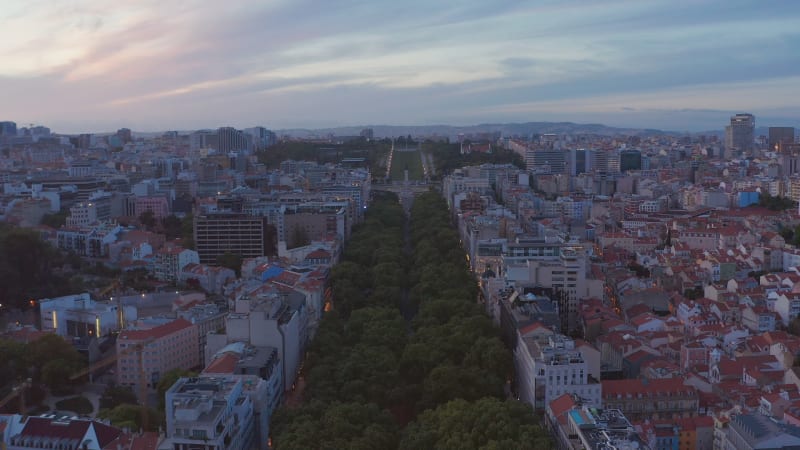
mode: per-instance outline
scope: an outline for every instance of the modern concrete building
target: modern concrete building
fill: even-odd
[[[282,362],[284,389],[289,391],[295,382],[307,342],[308,324],[308,315],[305,295],[292,289],[280,289],[273,285],[266,285],[260,293],[241,296],[235,300],[235,309],[228,315],[224,334],[209,333],[207,340],[206,359],[211,360],[216,353],[230,343],[244,342],[256,347],[268,346],[277,348],[279,357]]]
[[[40,310],[41,326],[42,331],[51,331],[63,337],[75,338],[104,336],[121,328],[121,317],[134,321],[137,317],[137,310],[134,306],[119,306],[114,303],[103,303],[92,300],[89,292],[50,299],[41,299],[37,301]],[[118,310],[122,307],[123,311]]]
[[[233,375],[256,376],[265,381],[266,399],[264,406],[266,415],[271,415],[281,403],[284,391],[282,363],[278,356],[278,349],[273,347],[255,347],[242,342],[235,342],[224,347],[213,356],[203,371],[203,375]]]
[[[231,151],[250,150],[252,146],[252,136],[241,131],[231,127],[222,127],[217,129],[218,143],[217,151],[218,150],[223,153],[226,153]]]
[[[267,248],[266,231],[267,222],[265,218],[238,214],[219,213],[195,216],[194,223],[194,240],[199,257],[200,263],[213,265],[217,263],[217,257],[228,252],[239,255],[243,258],[252,258],[264,256]]]
[[[338,202],[329,203],[315,202],[309,202],[297,205],[287,205],[282,208],[284,235],[280,239],[286,242],[288,248],[306,245],[312,241],[319,241],[331,236],[335,236],[343,240],[348,239],[352,223],[347,217],[346,205]]]
[[[768,132],[768,140],[769,150],[782,153],[788,150],[795,141],[795,131],[794,127],[769,127]]]
[[[191,449],[216,450],[234,450],[267,449],[267,438],[260,437],[255,414],[256,407],[254,400],[259,398],[262,381],[257,377],[242,377],[232,376],[224,377],[203,376],[194,378],[181,378],[165,393],[166,433],[167,437],[158,449],[185,450]],[[245,390],[245,382],[249,391]]]
[[[755,117],[751,114],[744,113],[735,115],[730,118],[730,123],[726,128],[726,148],[730,151],[732,156],[738,154],[751,155],[755,144],[754,134],[755,126]]]
[[[509,282],[520,288],[531,287],[539,287],[551,289],[562,316],[562,331],[567,333],[577,327],[577,310],[579,299],[602,296],[602,287],[586,281],[586,254],[584,249],[555,242],[539,239],[527,242],[510,243],[505,246],[503,253],[504,278]]]

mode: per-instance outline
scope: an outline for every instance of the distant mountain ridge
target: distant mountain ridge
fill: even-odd
[[[286,135],[302,138],[307,138],[317,136],[322,137],[330,135],[339,136],[357,136],[364,128],[372,128],[375,137],[411,136],[439,136],[448,137],[452,136],[499,132],[504,136],[527,136],[533,134],[554,133],[559,134],[591,134],[608,136],[621,135],[641,136],[646,135],[680,135],[681,133],[651,129],[625,128],[612,127],[600,124],[579,124],[571,122],[528,122],[524,123],[490,123],[464,126],[442,125],[413,125],[409,126],[379,125],[350,126],[314,129],[298,128],[274,130],[279,135]]]

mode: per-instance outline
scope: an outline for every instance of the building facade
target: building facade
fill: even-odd
[[[169,448],[173,450],[186,450],[194,448],[208,450],[246,450],[254,448],[267,449],[266,439],[261,446],[256,442],[257,434],[254,402],[252,397],[245,392],[245,382],[237,377],[225,377],[204,376],[193,378],[181,378],[165,393],[166,432],[167,438],[159,448]],[[257,380],[247,380],[252,383]]]
[[[199,257],[200,263],[213,265],[217,263],[217,257],[228,252],[239,255],[243,258],[254,258],[266,255],[267,246],[266,227],[267,223],[265,218],[236,214],[221,213],[195,216],[194,225],[194,240]]]
[[[130,330],[125,330],[120,333],[116,343],[118,358],[116,368],[117,385],[130,386],[137,395],[144,389],[155,388],[161,378],[169,371],[175,369],[183,369],[187,370],[201,366],[198,331],[197,326],[184,319],[179,319],[150,329]]]

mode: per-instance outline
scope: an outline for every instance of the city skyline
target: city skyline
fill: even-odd
[[[208,8],[201,2],[157,2],[114,3],[85,0],[66,5],[54,2],[9,2],[0,13],[4,25],[0,35],[9,44],[2,50],[0,119],[47,125],[62,133],[113,131],[121,126],[143,131],[210,128],[225,124],[241,127],[263,124],[271,128],[318,128],[376,124],[419,125],[428,123],[458,125],[493,122],[562,121],[678,131],[721,130],[735,112],[754,113],[757,126],[800,126],[800,108],[790,95],[800,81],[799,31],[800,5],[790,2],[710,2],[544,2],[533,6],[516,2],[397,3],[352,1],[336,5],[311,1],[233,2],[223,10]]]

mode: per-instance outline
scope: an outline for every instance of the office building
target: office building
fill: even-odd
[[[268,244],[266,230],[267,223],[265,218],[238,214],[221,213],[194,216],[194,238],[196,249],[199,255],[200,263],[213,265],[217,263],[217,257],[228,252],[239,255],[243,258],[253,258],[262,256],[266,254]]]
[[[217,130],[218,142],[217,150],[223,153],[234,151],[250,150],[252,146],[252,138],[250,135],[246,134],[241,131],[231,127],[222,127]]]
[[[117,130],[116,135],[122,144],[124,144],[128,143],[132,141],[132,132],[130,129],[126,128],[122,128]]]
[[[620,171],[624,173],[630,170],[642,170],[642,155],[640,150],[630,149],[632,150],[624,150],[620,153],[619,157],[620,161]]]
[[[260,126],[253,127],[244,129],[243,132],[251,137],[254,150],[260,151],[275,145],[277,141],[277,135],[272,131]]]
[[[768,140],[769,150],[782,153],[788,150],[791,145],[795,143],[795,131],[794,127],[769,127],[768,132]]]
[[[730,118],[730,124],[726,128],[726,149],[730,150],[732,156],[744,155],[751,156],[754,146],[755,117],[751,114],[744,113],[735,115]]]
[[[586,253],[582,248],[569,246],[559,242],[547,242],[542,239],[532,239],[525,242],[509,243],[504,246],[502,256],[505,279],[519,288],[541,287],[553,290],[553,300],[557,302],[562,318],[561,329],[568,333],[577,327],[578,301],[583,298],[598,297],[603,294],[596,285],[586,281]]]
[[[15,122],[9,121],[2,121],[0,124],[0,136],[4,136],[13,137],[17,135],[17,126]]]
[[[526,151],[525,158],[526,169],[535,173],[541,173],[560,174],[565,173],[567,166],[566,156],[567,154],[564,150],[558,149],[531,149]]]
[[[352,221],[348,220],[347,214],[347,206],[345,202],[308,202],[297,205],[287,205],[282,208],[284,235],[280,238],[287,243],[287,249],[305,245],[312,241],[316,241],[335,236],[343,240],[349,237]]]
[[[593,156],[594,150],[586,149],[571,149],[569,152],[569,175],[576,176],[582,173],[589,173],[592,169]]]

